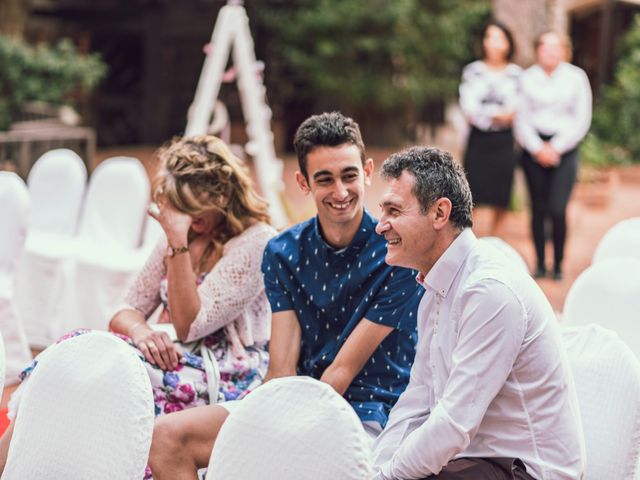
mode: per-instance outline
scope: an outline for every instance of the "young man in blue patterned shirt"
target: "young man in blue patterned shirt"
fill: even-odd
[[[336,112],[309,117],[298,129],[294,142],[300,166],[295,178],[304,192],[313,196],[318,212],[317,216],[282,233],[270,241],[265,250],[262,267],[266,291],[273,311],[269,369],[264,381],[282,376],[307,375],[328,383],[350,402],[371,437],[376,436],[385,426],[389,412],[408,384],[417,338],[416,322],[417,308],[424,290],[415,280],[416,272],[385,264],[386,240],[374,232],[377,222],[363,207],[364,186],[369,184],[373,173],[373,161],[365,157],[364,147],[357,122]],[[197,469],[206,467],[218,432],[232,408],[234,401],[172,413],[156,420],[149,462],[155,479],[197,478]]]
[[[386,241],[375,233],[376,221],[363,207],[365,185],[369,185],[373,172],[373,161],[365,157],[364,146],[357,123],[337,112],[309,117],[298,129],[294,141],[300,169],[295,177],[303,192],[313,196],[318,212],[315,217],[291,228],[271,240],[266,247],[262,267],[267,295],[273,312],[269,370],[265,379],[299,374],[314,377],[329,384],[349,401],[370,434],[375,435],[385,426],[389,411],[406,387],[415,352],[417,307],[424,290],[415,281],[415,271],[385,265]]]

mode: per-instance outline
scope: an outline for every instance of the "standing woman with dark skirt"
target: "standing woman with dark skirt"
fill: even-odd
[[[514,53],[514,44],[511,34],[507,28],[499,22],[491,21],[483,27],[481,39],[482,58],[466,66],[463,71],[460,89],[460,104],[471,127],[464,159],[464,164],[475,205],[488,206],[492,211],[490,235],[498,235],[510,201],[514,168],[516,163],[512,125],[518,102],[520,67],[510,62]]]
[[[567,230],[566,209],[576,179],[579,159],[578,146],[590,128],[592,109],[592,96],[589,81],[583,70],[566,62],[570,56],[571,46],[568,37],[555,32],[546,32],[539,36],[535,44],[537,63],[525,71],[522,76],[522,96],[515,123],[516,135],[523,148],[522,165],[529,188],[532,212],[532,232],[537,258],[537,266],[534,274],[538,279],[547,275],[545,260],[545,222],[550,219],[554,252],[553,279],[562,280],[562,264]]]

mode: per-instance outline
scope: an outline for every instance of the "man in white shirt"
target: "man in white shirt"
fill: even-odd
[[[529,276],[493,247],[478,241],[471,230],[472,198],[464,173],[448,153],[429,147],[414,147],[393,155],[383,163],[381,174],[389,184],[381,202],[383,214],[376,230],[388,241],[387,264],[419,269],[418,281],[427,289],[418,311],[418,345],[409,385],[392,410],[386,428],[374,443],[376,480],[404,479],[581,479],[584,471],[584,449],[579,413],[568,365],[562,352],[554,313],[543,293]]]

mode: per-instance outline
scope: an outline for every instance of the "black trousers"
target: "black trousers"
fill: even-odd
[[[552,236],[554,251],[554,268],[559,270],[563,259],[567,231],[566,212],[567,205],[576,180],[579,157],[578,149],[576,148],[562,155],[559,165],[555,167],[545,167],[536,162],[531,154],[525,150],[522,155],[522,164],[529,190],[532,210],[531,223],[531,229],[537,257],[537,265],[540,269],[545,267],[545,245],[546,241],[545,228],[545,222],[549,219],[552,229]]]
[[[447,464],[439,474],[430,476],[423,480],[531,480],[535,480],[532,476],[527,473],[524,465],[519,459],[503,458],[493,458],[489,459],[479,458],[461,458],[452,461]]]

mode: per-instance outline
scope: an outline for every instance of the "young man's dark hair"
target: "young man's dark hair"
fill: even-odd
[[[381,170],[382,178],[399,178],[405,169],[415,177],[415,184],[413,193],[419,201],[421,213],[426,213],[434,202],[439,198],[448,198],[452,204],[450,220],[457,228],[462,229],[472,226],[472,195],[462,167],[454,161],[450,153],[431,147],[413,147],[391,155],[383,164]]]
[[[308,181],[307,162],[307,156],[314,148],[322,146],[330,147],[334,147],[346,144],[352,144],[357,146],[364,166],[365,159],[365,149],[358,123],[352,119],[336,111],[312,116],[305,120],[298,129],[295,135],[293,143],[297,155],[300,171]]]

